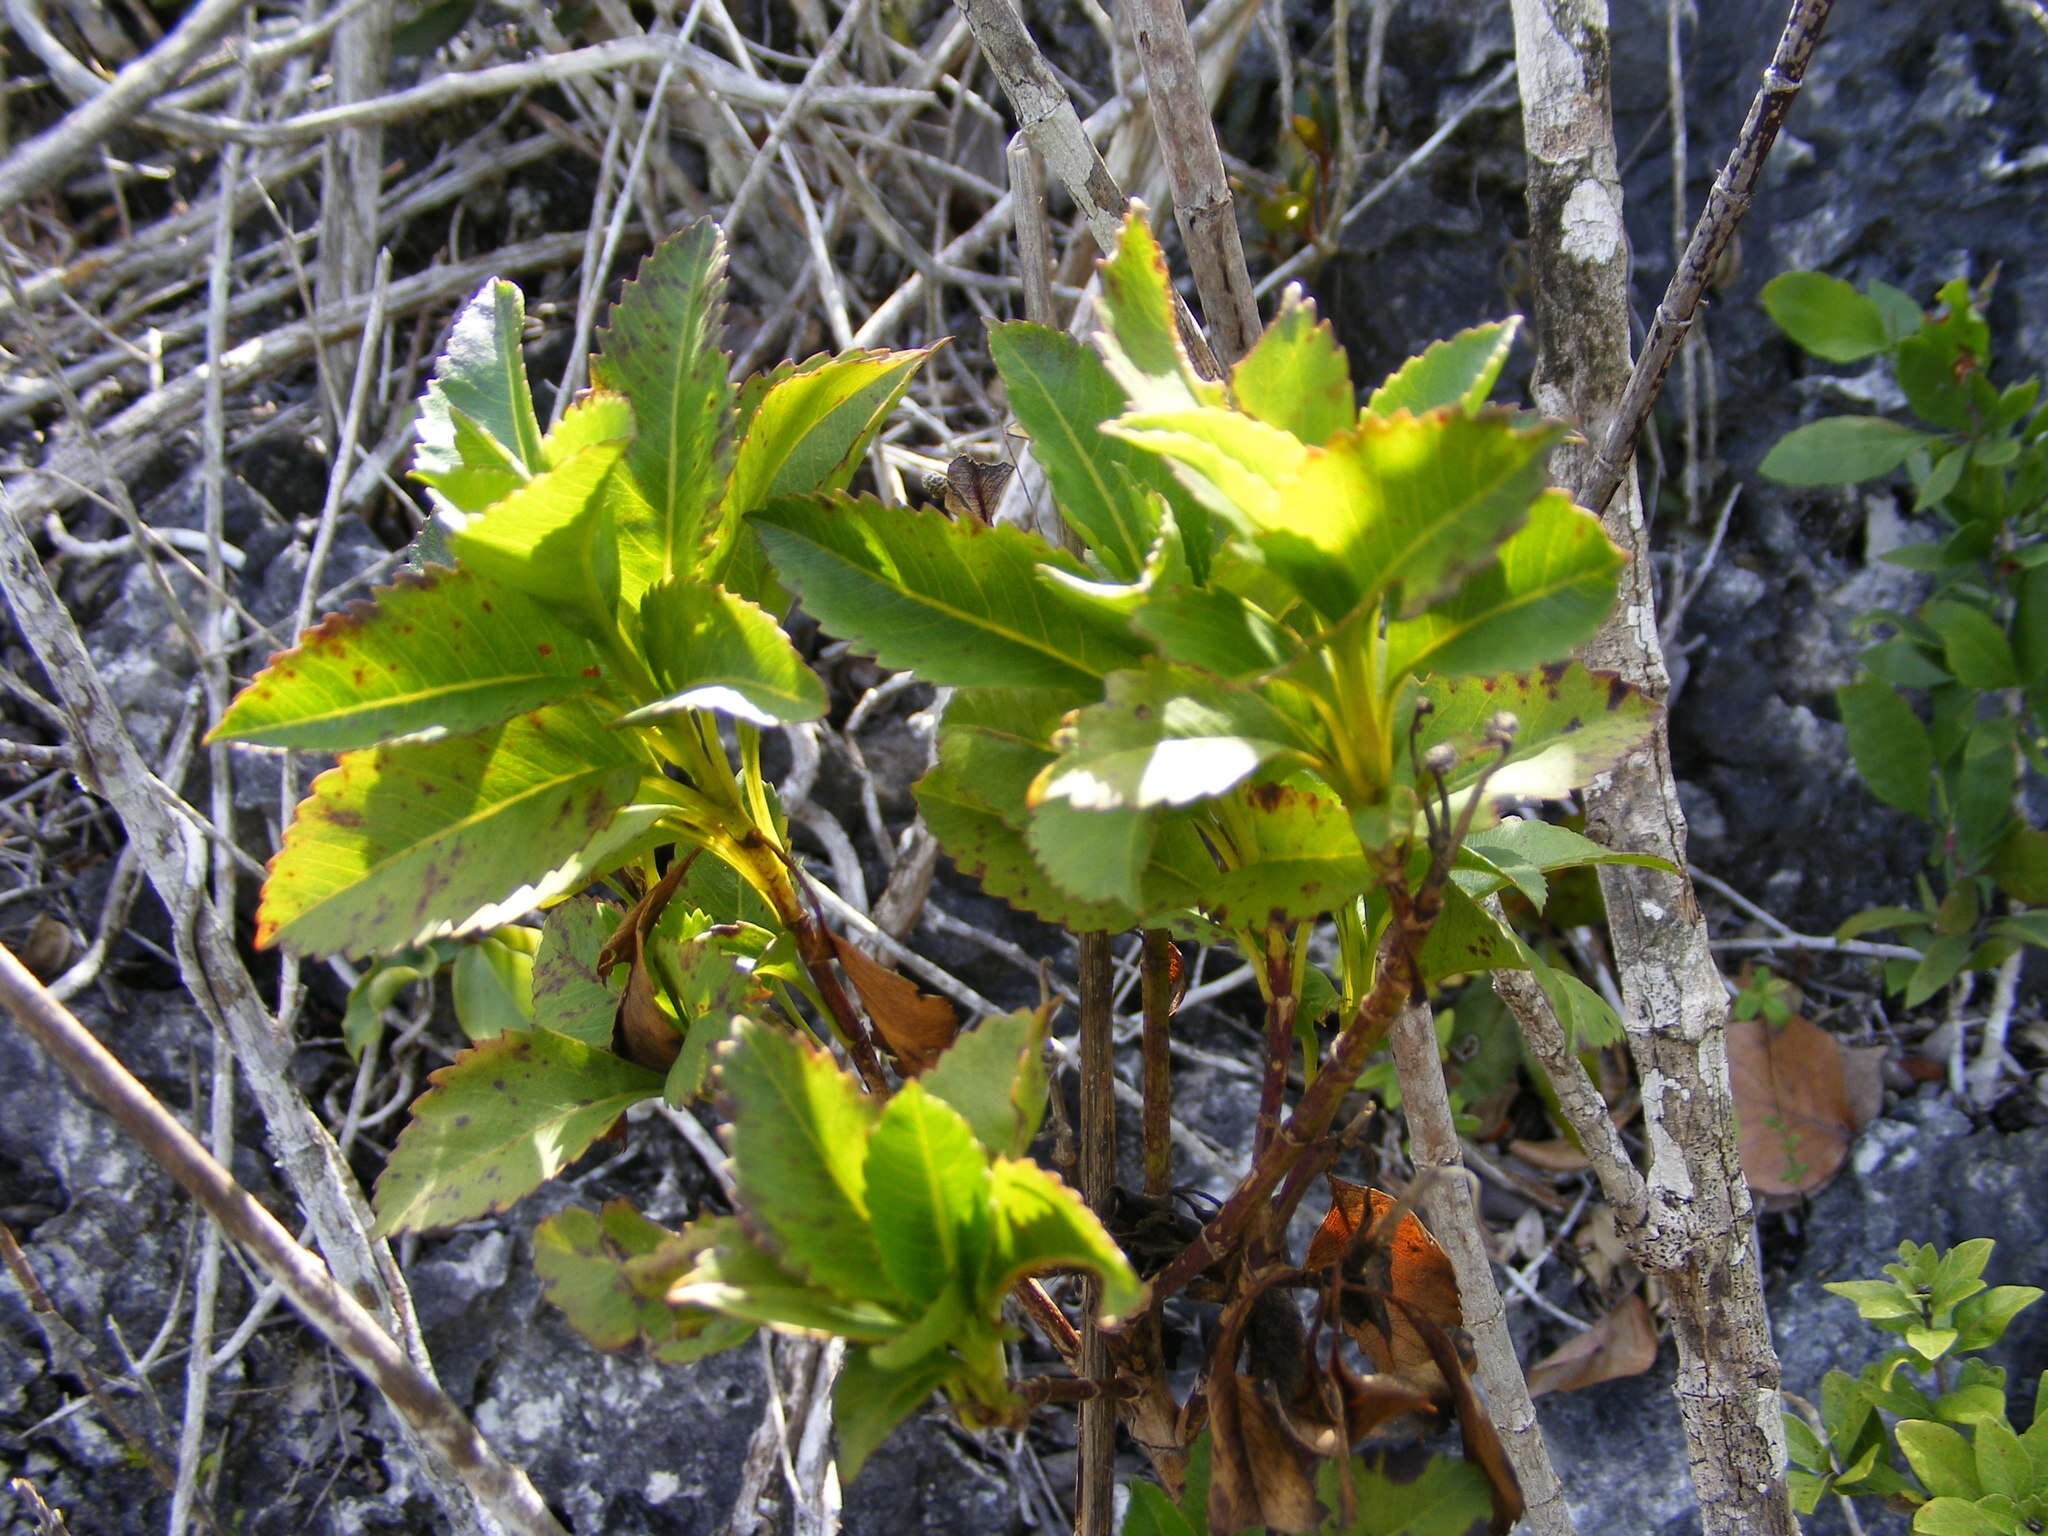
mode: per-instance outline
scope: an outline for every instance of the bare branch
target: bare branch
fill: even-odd
[[[498,1521],[524,1536],[567,1536],[521,1471],[501,1458],[463,1413],[404,1352],[322,1264],[306,1251],[149,1093],[4,947],[0,947],[0,999],[14,1017],[207,1213],[282,1290],[295,1309],[383,1395],[395,1413]]]

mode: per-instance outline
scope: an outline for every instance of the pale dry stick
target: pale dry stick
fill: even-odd
[[[1987,1011],[1983,1035],[1977,1055],[1967,1067],[1966,1082],[1971,1101],[1981,1108],[1988,1108],[1995,1098],[2006,1061],[2006,1045],[2015,1004],[2018,982],[2026,951],[2022,945],[2000,963],[1994,976],[1993,992]],[[2025,909],[2014,906],[2014,915]]]
[[[436,267],[390,285],[385,311],[392,317],[468,297],[485,278],[554,267],[573,258],[583,242],[581,231],[544,236],[502,248],[481,259]],[[204,364],[168,381],[105,422],[99,432],[107,447],[107,462],[116,476],[131,475],[162,450],[163,441],[186,425],[200,406],[208,371]],[[220,371],[226,388],[233,391],[302,361],[313,352],[315,341],[343,340],[361,332],[369,298],[361,295],[334,309],[281,327],[233,347],[223,357]],[[68,439],[56,445],[12,492],[17,517],[37,517],[67,507],[85,493],[81,482],[94,473],[95,463],[86,446]]]
[[[1005,154],[1014,207],[1020,212],[1016,224],[1018,266],[1023,283],[1024,316],[1047,325],[1058,326],[1052,283],[1053,252],[1047,218],[1045,170],[1042,159],[1023,134],[1013,135]]]
[[[1014,199],[1006,192],[969,228],[940,251],[938,260],[945,266],[959,265],[974,258],[996,242],[1011,226]],[[913,273],[874,310],[852,335],[853,347],[877,346],[890,335],[904,314],[928,289],[928,279],[921,273]]]
[[[389,123],[475,101],[569,83],[638,66],[674,61],[698,90],[751,109],[775,111],[785,106],[797,88],[751,75],[706,50],[645,32],[558,54],[441,76],[417,86],[362,102],[326,107],[270,123],[209,117],[195,119],[189,136],[256,146],[298,143],[321,138],[337,130],[374,122]],[[810,99],[813,110],[836,113],[864,107],[921,106],[930,102],[929,93],[884,86],[820,86]]]
[[[396,1344],[329,1269],[303,1248],[66,1009],[53,1001],[10,951],[0,946],[0,999],[17,1021],[221,1227],[265,1274],[282,1286],[295,1309],[378,1390],[421,1445],[457,1477],[482,1509],[512,1532],[538,1536],[565,1536],[521,1470],[502,1460],[459,1409]]]
[[[1301,249],[1260,278],[1253,289],[1260,299],[1320,263],[1338,248],[1343,230],[1400,186],[1410,174],[1426,163],[1469,118],[1492,103],[1499,92],[1517,77],[1517,64],[1510,60],[1460,105],[1433,133],[1330,225],[1318,241]]]
[[[193,826],[167,805],[79,635],[4,493],[0,493],[0,586],[15,617],[16,628],[40,662],[61,703],[86,787],[112,806],[171,918],[177,957],[188,990],[209,1020],[223,1023],[259,1102],[281,1171],[313,1223],[323,1251],[352,1296],[370,1298],[424,1373],[428,1363],[405,1283],[384,1242],[370,1237],[372,1218],[332,1138],[292,1083],[292,1043],[259,999],[223,917],[196,876],[205,861]],[[449,1487],[453,1477],[406,1423],[404,1429],[437,1488]],[[475,1513],[460,1499],[448,1510],[466,1530],[476,1528]]]
[[[736,190],[722,222],[729,239],[735,238],[772,164],[779,158],[790,133],[800,122],[854,38],[867,8],[867,0],[849,0],[834,30],[792,94],[777,115]],[[795,174],[793,160],[784,163]]]
[[[195,1278],[176,1480],[168,1523],[169,1536],[183,1536],[196,1502],[212,1368],[212,1340],[219,1293],[221,1241],[218,1229],[209,1222],[201,1233],[201,1250]],[[226,480],[225,409],[215,368],[206,396],[202,422],[204,523],[207,540],[207,572],[211,591],[220,592],[225,572],[223,554]],[[209,264],[206,342],[208,359],[217,363],[226,346],[226,317],[233,243],[232,188],[240,176],[246,150],[234,144],[221,156],[221,191]],[[225,1030],[216,1022],[210,1029],[212,1048],[208,1149],[216,1161],[231,1162],[233,1147],[234,1059]],[[210,717],[216,718],[227,701],[229,681],[222,656],[232,637],[232,619],[218,599],[208,602],[200,674]],[[208,748],[210,807],[216,826],[231,828],[233,812],[233,760],[224,742]],[[224,848],[215,845],[212,872],[213,901],[223,910],[233,910],[236,867]],[[246,102],[246,85],[238,97]]]
[[[587,366],[588,337],[607,264],[600,261],[604,230],[609,222],[608,200],[613,200],[612,179],[629,100],[629,87],[623,77],[614,82],[613,111],[608,114],[582,256],[579,265],[578,295],[571,345],[547,423],[550,429],[559,422],[566,410],[579,366]],[[616,195],[615,206],[621,212],[629,205],[630,185],[622,183]],[[642,128],[651,127],[654,115],[650,109]]]
[[[1610,866],[1599,871],[1624,1000],[1623,1023],[1638,1068],[1649,1149],[1647,1222],[1630,1251],[1641,1268],[1662,1278],[1680,1361],[1676,1395],[1705,1536],[1793,1536],[1775,1355],[1752,1243],[1753,1209],[1738,1157],[1725,1035],[1728,1002],[1697,896],[1684,875]],[[1532,391],[1539,410],[1589,427],[1622,420],[1629,379],[1628,248],[1612,122],[1605,4],[1600,0],[1512,0],[1528,166],[1530,265],[1539,349]],[[1588,833],[1608,848],[1656,854],[1681,871],[1685,866],[1685,825],[1661,715],[1648,741],[1587,793]],[[1633,476],[1617,473],[1606,530],[1630,556],[1616,608],[1580,657],[1661,699],[1667,690],[1645,526]],[[1552,473],[1584,503],[1591,465],[1568,447],[1553,459]],[[1797,20],[1826,0],[1798,0]]]
[[[156,46],[121,69],[99,94],[41,134],[15,149],[0,165],[0,208],[18,206],[56,185],[74,166],[95,154],[121,125],[146,108],[234,22],[244,9],[244,0],[200,0]]]
[[[322,139],[323,166],[316,292],[323,306],[363,290],[369,284],[377,256],[378,214],[383,173],[384,123],[372,121],[351,126]],[[327,59],[336,104],[349,104],[375,98],[386,86],[390,69],[394,0],[368,0],[337,29]]]
[[[1148,91],[1148,103],[1173,188],[1174,213],[1218,358],[1227,367],[1249,352],[1262,327],[1240,239],[1235,208],[1181,0],[1134,0],[1131,9]]]
[[[1697,14],[1693,0],[1666,0],[1667,103],[1672,135],[1670,154],[1672,170],[1671,229],[1674,258],[1684,249],[1687,237],[1689,150],[1682,29],[1686,13]],[[1680,343],[1680,408],[1682,440],[1681,488],[1689,524],[1696,516],[1700,498],[1699,351],[1686,336]]]
[[[1751,203],[1754,190],[1785,117],[1801,87],[1809,59],[1831,9],[1832,0],[1794,0],[1783,31],[1730,157],[1721,168],[1656,312],[1642,351],[1609,413],[1577,419],[1590,435],[1600,425],[1599,447],[1578,491],[1579,501],[1597,514],[1604,514],[1621,481],[1677,349],[1690,329],[1708,278]]]
[[[649,146],[662,113],[673,64],[664,63],[651,93],[605,233],[602,251],[596,252],[583,273],[570,352],[550,419],[558,423],[575,390],[577,368],[588,369],[587,354],[597,301],[607,281],[633,205],[633,189],[640,176]]]
[[[1403,1006],[1392,1023],[1390,1039],[1417,1176],[1425,1181],[1422,1200],[1431,1218],[1431,1228],[1455,1271],[1464,1326],[1474,1345],[1478,1378],[1526,1503],[1525,1520],[1536,1536],[1571,1536],[1574,1526],[1509,1333],[1505,1309],[1486,1250],[1471,1177],[1464,1164],[1446,1088],[1431,1009],[1426,1003]]]

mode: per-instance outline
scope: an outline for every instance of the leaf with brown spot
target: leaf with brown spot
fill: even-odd
[[[661,1091],[659,1075],[566,1036],[540,1029],[529,1034],[508,1033],[470,1048],[430,1076],[428,1089],[411,1105],[411,1117],[377,1183],[374,1198],[380,1235],[447,1225],[505,1209],[567,1166],[613,1125],[630,1105]]]
[[[1759,1194],[1808,1194],[1829,1182],[1844,1160],[1854,1125],[1839,1046],[1831,1035],[1797,1014],[1775,1027],[1760,1018],[1731,1021],[1726,1035],[1731,1087],[1738,1118],[1741,1161],[1749,1186]]]
[[[1531,1397],[1548,1392],[1572,1391],[1604,1381],[1640,1374],[1654,1365],[1657,1351],[1656,1332],[1647,1306],[1639,1293],[1632,1293],[1591,1328],[1581,1332],[1529,1370],[1528,1380]]]
[[[957,1013],[947,999],[919,991],[913,982],[883,966],[847,939],[835,934],[833,939],[837,956],[879,1035],[906,1075],[914,1076],[932,1066],[958,1033]]]

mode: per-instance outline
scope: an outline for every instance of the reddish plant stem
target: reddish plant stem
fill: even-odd
[[[1291,1048],[1296,1005],[1292,982],[1291,955],[1284,926],[1270,925],[1265,932],[1265,952],[1262,958],[1268,999],[1263,1072],[1253,1145],[1254,1160],[1263,1155],[1277,1134]]]
[[[1273,1142],[1201,1232],[1153,1281],[1154,1297],[1170,1296],[1227,1255],[1252,1217],[1267,1208],[1267,1197],[1325,1135],[1340,1103],[1409,995],[1416,956],[1441,904],[1437,885],[1428,882],[1411,900],[1399,884],[1389,884],[1395,910],[1386,940],[1381,945],[1373,987],[1346,1028],[1324,1056],[1320,1069]]]
[[[1142,978],[1143,1027],[1142,1042],[1142,1090],[1143,1096],[1142,1143],[1145,1194],[1154,1198],[1165,1198],[1171,1189],[1171,1149],[1170,1134],[1171,1092],[1169,1030],[1175,1002],[1171,938],[1165,931],[1145,930]]]
[[[1124,1402],[1134,1397],[1135,1389],[1130,1383],[1114,1378],[1092,1378],[1040,1376],[1009,1382],[1009,1386],[1028,1407],[1049,1403]]]

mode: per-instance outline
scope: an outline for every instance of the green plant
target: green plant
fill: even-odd
[[[1881,907],[1859,914],[1841,928],[1843,938],[1889,929],[1919,957],[1886,962],[1886,983],[1915,1007],[1966,970],[1994,968],[2022,945],[2048,946],[2048,917],[2015,909],[2048,902],[2048,833],[2028,822],[2018,787],[2048,763],[2048,416],[2037,378],[1998,388],[1990,380],[1990,330],[1966,282],[1944,285],[1937,310],[1924,315],[1908,296],[1881,282],[1858,291],[1821,273],[1792,271],[1766,284],[1763,301],[1775,321],[1802,348],[1832,363],[1882,359],[1922,427],[1875,416],[1830,416],[1795,429],[1774,446],[1761,465],[1766,476],[1794,485],[1847,484],[1908,471],[1918,512],[1932,513],[1947,529],[1941,538],[1891,550],[1883,560],[1930,576],[1933,591],[1911,614],[1879,609],[1861,616],[1859,629],[1876,637],[1862,650],[1860,676],[1836,695],[1858,773],[1877,798],[1937,828],[1918,907]]]
[[[1798,1005],[1798,988],[1763,966],[1745,973],[1731,1007],[1732,1018],[1739,1021],[1760,1018],[1772,1026],[1781,1026],[1791,1018]]]
[[[925,353],[862,353],[785,365],[731,390],[719,341],[724,262],[708,224],[660,246],[613,310],[584,395],[543,435],[526,392],[517,290],[494,282],[463,312],[422,406],[416,471],[437,507],[409,575],[275,659],[232,704],[213,737],[342,752],[293,818],[258,906],[258,943],[392,957],[366,977],[363,1001],[440,962],[478,983],[471,1045],[431,1079],[375,1191],[383,1231],[413,1231],[502,1209],[566,1166],[640,1099],[712,1099],[728,1125],[735,1210],[669,1233],[622,1206],[553,1217],[535,1236],[549,1295],[593,1342],[685,1360],[767,1326],[850,1341],[836,1399],[845,1472],[935,1389],[979,1423],[1020,1411],[1003,1363],[1003,1299],[1049,1269],[1092,1272],[1105,1317],[1139,1307],[1138,1275],[1095,1213],[1025,1154],[1041,1110],[1043,1013],[1006,1014],[967,1032],[823,927],[761,763],[760,731],[821,713],[825,694],[774,619],[790,587],[833,634],[955,692],[917,803],[954,862],[1014,905],[1081,932],[1141,927],[1234,946],[1256,962],[1268,1015],[1255,1165],[1215,1216],[1147,1265],[1154,1301],[1200,1279],[1240,1324],[1291,1284],[1283,1232],[1333,1142],[1330,1122],[1401,1006],[1435,978],[1530,966],[1577,1024],[1606,1028],[1604,1004],[1538,959],[1484,900],[1510,889],[1541,909],[1554,873],[1633,858],[1503,808],[1577,788],[1644,739],[1653,706],[1618,680],[1561,660],[1612,604],[1621,553],[1543,474],[1560,428],[1486,402],[1517,322],[1477,327],[1412,359],[1358,405],[1343,353],[1296,295],[1225,381],[1198,378],[1180,345],[1159,247],[1135,216],[1107,262],[1098,351],[1029,323],[992,326],[989,348],[1079,553],[1008,527],[848,495],[853,470]],[[1268,1508],[1279,1477],[1294,1510],[1316,1499],[1310,1468],[1272,1466],[1220,1429],[1211,1521]],[[1133,1343],[1114,1352],[1115,1392],[1173,1399],[1156,1361]],[[1329,975],[1307,963],[1310,934],[1327,922],[1337,938]],[[1249,1404],[1234,1345],[1210,1369]],[[1317,1359],[1295,1422],[1326,1413]],[[1289,1060],[1299,1047],[1307,1087],[1284,1116]],[[814,1043],[811,1030],[844,1046],[854,1077]],[[1512,1518],[1511,1488],[1494,1483],[1495,1523]],[[546,907],[538,934],[507,920]]]
[[[1913,1531],[1931,1536],[2033,1536],[2048,1525],[2048,1372],[2038,1382],[2028,1429],[2018,1433],[2009,1420],[2005,1371],[1965,1358],[1996,1345],[2015,1316],[2044,1295],[2036,1286],[1987,1286],[1981,1277],[1995,1243],[1975,1238],[1939,1255],[1930,1245],[1900,1244],[1899,1262],[1884,1266],[1888,1279],[1831,1283],[1824,1288],[1853,1302],[1866,1322],[1904,1341],[1852,1375],[1831,1370],[1822,1383],[1819,1408],[1785,1416],[1795,1508],[1810,1514],[1823,1496],[1880,1498],[1913,1510]]]

